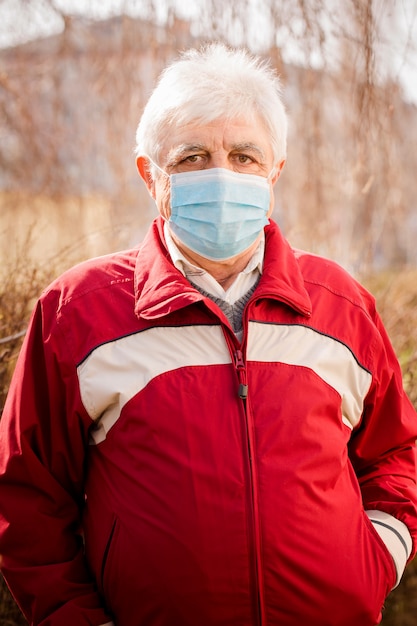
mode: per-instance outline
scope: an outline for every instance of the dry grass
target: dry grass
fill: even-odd
[[[364,283],[376,297],[378,308],[401,364],[404,380],[404,386],[413,404],[417,409],[417,270],[406,270],[398,273],[393,272],[380,274],[364,279]]]
[[[52,276],[51,270],[43,269],[33,264],[27,256],[16,253],[15,258],[9,259],[7,266],[0,274],[0,415],[3,408],[7,390],[21,344],[23,339],[22,335],[25,331],[35,301],[42,289],[49,283]]]
[[[0,575],[0,622],[1,626],[27,626],[28,623],[16,605],[2,577]]]
[[[405,387],[417,409],[417,367],[417,270],[398,273],[388,273],[366,278],[362,281],[376,296],[379,310],[400,360],[404,376]],[[18,256],[0,282],[0,337],[11,336],[20,332],[26,327],[34,300],[51,278],[52,274],[35,267]],[[415,626],[417,611],[417,558],[407,569],[401,584],[388,598],[384,614],[383,626]],[[4,404],[5,396],[22,338],[16,338],[0,345],[0,407]],[[16,606],[4,582],[0,578],[0,626],[23,626],[27,623]]]

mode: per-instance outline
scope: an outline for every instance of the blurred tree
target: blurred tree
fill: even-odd
[[[414,239],[417,234],[416,203],[417,107],[402,100],[402,90],[387,60],[399,56],[387,37],[387,20],[400,39],[401,5],[387,0],[284,0],[278,4],[270,0],[239,0],[225,5],[222,0],[198,0],[185,10],[183,2],[150,0],[109,2],[108,19],[97,21],[90,17],[104,12],[105,3],[89,2],[89,17],[74,12],[78,4],[69,0],[19,0],[15,23],[25,27],[29,14],[34,22],[50,21],[60,25],[62,33],[4,51],[0,56],[4,70],[0,76],[0,108],[4,121],[3,140],[0,144],[0,187],[28,189],[33,193],[74,195],[88,204],[88,194],[100,193],[110,200],[113,235],[108,247],[128,245],[139,238],[154,214],[149,200],[137,176],[132,153],[135,129],[142,106],[160,69],[179,50],[202,41],[223,40],[233,44],[244,45],[272,60],[281,74],[290,118],[289,155],[286,170],[277,188],[278,206],[276,216],[294,245],[331,256],[354,272],[372,267],[417,263]],[[409,40],[404,55],[412,48]],[[416,9],[417,0],[408,0]],[[0,10],[8,1],[0,0]]]

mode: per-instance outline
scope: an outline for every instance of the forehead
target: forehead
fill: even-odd
[[[203,147],[208,151],[216,151],[221,149],[227,151],[233,150],[238,146],[251,145],[256,146],[265,154],[265,158],[272,158],[272,148],[268,133],[260,119],[255,116],[249,119],[241,117],[229,119],[223,118],[207,122],[196,121],[174,127],[164,138],[161,145],[161,156],[166,156],[173,150],[186,146],[196,146]]]

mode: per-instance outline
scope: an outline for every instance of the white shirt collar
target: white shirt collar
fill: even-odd
[[[236,278],[231,286],[226,290],[206,271],[187,260],[178,248],[172,238],[169,227],[168,222],[164,223],[164,233],[167,246],[172,261],[175,267],[189,280],[212,295],[223,299],[232,304],[238,299],[247,293],[262,273],[265,245],[265,237],[263,235],[253,255],[246,266]]]

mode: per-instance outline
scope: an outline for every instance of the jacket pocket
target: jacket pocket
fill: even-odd
[[[380,583],[377,586],[377,591],[381,596],[381,606],[387,596],[394,587],[397,579],[397,574],[394,561],[387,547],[379,535],[365,511],[363,512],[364,523],[368,531],[370,544],[374,558],[369,560],[369,564],[370,570],[369,575],[376,578],[374,579]]]
[[[101,568],[100,579],[100,586],[102,591],[105,592],[105,582],[106,572],[110,564],[112,552],[113,552],[119,530],[119,525],[118,518],[114,517],[103,553]]]

